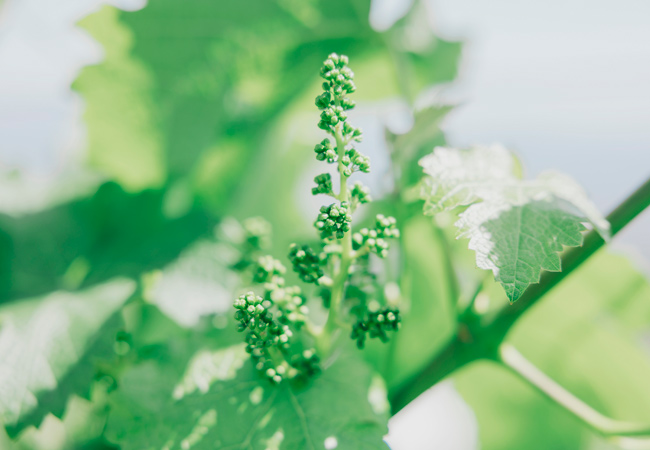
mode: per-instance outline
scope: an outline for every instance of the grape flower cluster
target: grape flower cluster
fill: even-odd
[[[352,238],[354,250],[359,250],[363,248],[378,255],[379,257],[384,258],[388,255],[389,244],[387,239],[392,238],[399,238],[400,234],[399,230],[396,226],[396,220],[392,217],[386,217],[379,213],[376,217],[376,223],[373,229],[363,228],[354,234]]]
[[[338,239],[342,239],[347,231],[349,231],[352,218],[348,202],[343,201],[339,204],[334,203],[328,206],[324,206],[320,208],[320,212],[314,225],[319,232],[322,239],[330,239],[334,238]]]
[[[314,177],[313,195],[327,195],[336,201],[322,206],[313,224],[320,239],[318,245],[292,244],[289,249],[288,258],[295,273],[302,282],[315,285],[324,307],[329,310],[324,324],[314,324],[307,303],[307,296],[299,286],[287,286],[285,282],[286,269],[282,263],[270,256],[259,256],[256,252],[262,248],[266,229],[261,223],[252,222],[245,226],[248,234],[240,268],[250,271],[252,283],[262,286],[264,294],[258,295],[252,290],[243,294],[233,302],[240,330],[246,333],[247,350],[250,354],[258,371],[274,383],[279,383],[286,379],[308,379],[320,372],[320,358],[331,355],[331,348],[342,328],[351,329],[351,337],[361,349],[368,338],[377,338],[383,342],[389,340],[389,334],[400,328],[400,312],[394,304],[387,305],[379,285],[379,277],[371,271],[370,254],[384,258],[388,257],[388,240],[400,237],[395,218],[378,214],[373,227],[352,231],[352,217],[357,208],[372,201],[370,190],[359,181],[349,187],[348,180],[355,172],[370,173],[370,159],[354,146],[362,140],[363,132],[349,123],[349,114],[356,104],[347,96],[356,90],[353,71],[348,67],[348,56],[331,53],[323,63],[320,74],[323,79],[323,92],[316,97],[315,104],[320,111],[317,127],[330,135],[314,147],[316,160],[334,165],[339,177],[335,180],[329,171]]]
[[[358,348],[363,349],[367,337],[374,338],[378,338],[383,342],[388,342],[389,338],[387,332],[399,330],[401,321],[399,309],[387,307],[375,312],[368,313],[367,317],[358,320],[353,326],[350,337],[355,340]]]
[[[315,283],[325,274],[321,266],[322,262],[320,255],[315,253],[308,245],[299,246],[295,243],[290,245],[290,251],[288,256],[293,266],[294,271],[297,273],[301,280],[307,283]]]

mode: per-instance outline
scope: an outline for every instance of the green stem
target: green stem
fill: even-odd
[[[457,334],[452,337],[445,348],[437,355],[419,372],[399,386],[391,395],[391,404],[393,413],[397,412],[413,399],[430,387],[450,374],[455,370],[477,359],[497,359],[499,348],[511,327],[522,314],[590,256],[604,245],[604,241],[597,232],[591,231],[586,236],[582,246],[568,251],[562,256],[562,272],[544,272],[539,284],[530,286],[516,303],[505,307],[495,315],[482,322],[474,323],[460,323]],[[616,208],[607,218],[611,225],[611,233],[615,235],[650,205],[650,178],[645,183]]]
[[[395,391],[391,393],[390,399],[391,409],[394,415],[423,392],[445,378],[453,372],[463,366],[469,361],[473,359],[475,355],[470,354],[471,348],[461,341],[459,334],[454,334],[434,359],[417,374],[400,385]]]
[[[605,436],[641,436],[650,435],[650,425],[645,425],[615,420],[600,413],[568,391],[545,374],[529,361],[510,344],[501,344],[499,351],[499,359],[505,367],[538,390],[542,394],[563,407],[595,431]]]
[[[333,279],[333,284],[331,290],[332,295],[329,309],[328,318],[318,339],[318,345],[322,355],[328,355],[331,350],[333,341],[340,326],[340,310],[345,291],[345,284],[347,280],[349,268],[353,259],[352,255],[353,251],[352,247],[351,232],[347,231],[341,241],[342,249],[339,268]],[[345,166],[342,161],[345,155],[345,142],[342,135],[341,129],[342,125],[338,125],[335,130],[334,136],[336,141],[338,157],[338,170],[340,177],[339,201],[350,203],[350,197],[347,182],[348,177],[345,174]],[[340,101],[336,98],[336,105]]]

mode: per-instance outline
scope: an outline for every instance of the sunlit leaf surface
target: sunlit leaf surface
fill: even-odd
[[[160,360],[143,362],[126,372],[113,399],[113,410],[109,420],[107,436],[124,450],[137,449],[268,449],[313,449],[334,448],[346,450],[386,449],[382,439],[386,432],[387,410],[386,393],[381,382],[373,381],[373,375],[355,353],[341,355],[323,374],[304,387],[297,387],[285,382],[277,387],[261,379],[252,366],[242,343],[234,346],[210,350],[205,349],[179,359],[171,358],[167,364]],[[176,363],[182,360],[188,361],[179,368]]]
[[[582,244],[583,223],[591,223],[603,236],[608,237],[609,225],[600,214],[577,183],[565,175],[554,173],[545,173],[530,181],[520,179],[518,162],[508,150],[498,145],[461,150],[439,147],[420,161],[426,175],[423,192],[426,202],[425,211],[431,214],[464,206],[469,206],[460,215],[456,224],[462,237],[469,238],[469,247],[476,252],[477,267],[493,271],[496,280],[501,283],[510,301],[515,302],[530,284],[538,282],[542,270],[561,271],[559,254],[565,246],[578,246]]]
[[[96,374],[98,361],[114,354],[112,349],[121,323],[116,313],[133,292],[135,284],[128,280],[115,280],[78,293],[56,292],[41,298],[31,299],[6,305],[0,308],[0,406],[0,420],[12,434],[29,425],[38,425],[45,414],[51,413],[61,416],[70,394],[88,395],[89,387]]]

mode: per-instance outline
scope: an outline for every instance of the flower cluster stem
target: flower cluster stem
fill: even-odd
[[[341,240],[342,249],[340,259],[340,264],[333,280],[331,301],[327,320],[317,340],[317,345],[323,356],[330,353],[332,346],[340,327],[340,311],[344,296],[345,290],[345,285],[353,256],[351,233],[349,230]],[[342,161],[345,154],[345,143],[340,128],[342,127],[338,125],[334,136],[336,141],[338,158],[338,170],[340,178],[340,185],[338,198],[340,202],[346,202],[350,203],[350,196],[347,182],[348,178],[344,172],[345,167]]]

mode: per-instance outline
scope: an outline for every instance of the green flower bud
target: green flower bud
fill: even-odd
[[[356,103],[352,100],[351,100],[345,96],[342,100],[341,98],[341,107],[346,110],[348,110],[353,109],[356,105]]]
[[[331,175],[328,173],[317,175],[314,179],[317,185],[316,187],[312,188],[312,195],[323,194],[332,194],[333,190]]]
[[[277,285],[284,285],[284,280],[280,276],[286,272],[286,269],[279,260],[275,259],[271,255],[266,255],[258,258],[254,267],[253,281],[257,283],[263,283],[272,281]]]
[[[308,245],[299,246],[295,244],[290,245],[289,258],[292,263],[294,270],[304,282],[311,283],[316,283],[318,279],[324,275],[324,272],[321,266],[322,262],[319,257]]]
[[[387,332],[396,331],[399,329],[401,319],[397,308],[384,308],[377,311],[369,313],[367,317],[359,319],[353,326],[350,337],[356,341],[358,349],[364,348],[366,337],[374,338],[378,338],[383,342],[387,342],[389,339]]]
[[[353,203],[359,204],[363,204],[371,202],[372,200],[369,189],[360,182],[356,182],[353,186],[351,190],[351,195]]]
[[[333,204],[321,207],[319,216],[314,225],[320,233],[322,239],[330,239],[334,237],[341,239],[350,228],[351,217],[348,202],[343,202],[340,204]]]
[[[249,254],[269,247],[270,245],[271,226],[267,221],[260,217],[253,217],[245,220],[242,224],[244,232],[244,247],[243,252]],[[249,262],[241,261],[235,265],[235,269],[242,270],[248,267]]]
[[[324,93],[316,97],[315,103],[318,108],[322,110],[330,106],[331,100],[331,96],[329,92],[324,92]]]

